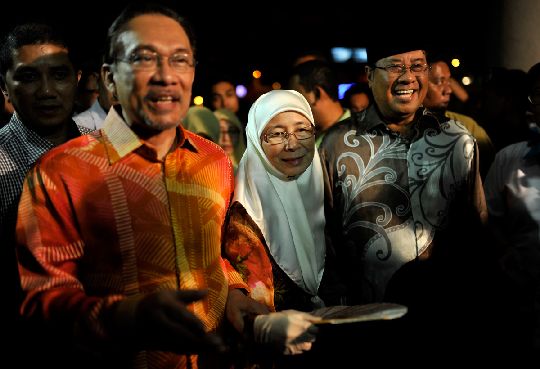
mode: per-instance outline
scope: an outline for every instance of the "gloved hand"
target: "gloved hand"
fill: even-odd
[[[283,311],[257,316],[254,321],[254,340],[259,343],[272,345],[279,351],[286,355],[291,355],[300,354],[304,351],[309,351],[315,339],[318,328],[311,323],[322,319],[321,318],[302,312],[294,310],[285,310]]]

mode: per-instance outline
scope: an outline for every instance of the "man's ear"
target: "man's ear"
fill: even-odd
[[[373,78],[374,68],[370,68],[372,67],[366,65],[365,68],[365,70],[367,77],[369,87],[371,88],[373,83]]]
[[[315,101],[319,100],[321,96],[321,92],[324,93],[325,93],[323,89],[320,86],[316,85],[313,91],[315,96]]]
[[[79,83],[82,76],[82,71],[83,70],[79,69],[77,71],[77,84]]]
[[[5,100],[10,101],[9,98],[9,94],[8,94],[6,85],[4,76],[0,76],[0,88],[4,96]]]
[[[118,100],[116,89],[116,85],[114,80],[114,76],[113,69],[111,65],[106,63],[102,65],[101,72],[101,77],[104,84],[107,89],[112,95],[115,100]]]

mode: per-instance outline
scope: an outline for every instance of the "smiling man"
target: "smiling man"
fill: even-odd
[[[461,254],[457,245],[465,246],[467,240],[456,238],[470,227],[478,227],[485,216],[485,206],[477,163],[477,149],[475,141],[466,129],[452,121],[436,116],[421,106],[428,89],[428,64],[424,50],[418,46],[399,48],[382,45],[367,51],[371,61],[366,68],[375,103],[361,113],[331,128],[328,132],[320,148],[325,178],[325,211],[329,241],[327,245],[327,270],[335,263],[335,274],[342,283],[341,288],[328,289],[335,303],[344,302],[348,304],[394,301],[410,305],[409,316],[417,316],[419,309],[425,312],[427,300],[434,299],[433,291],[425,294],[419,293],[417,288],[438,285],[437,296],[444,296],[447,291],[431,273],[421,273],[411,266],[438,265],[432,270],[444,276],[443,282],[459,276],[455,268],[453,274],[444,275],[444,268],[457,260],[452,256]],[[470,235],[479,229],[473,228]]]
[[[182,128],[181,123],[189,107],[195,71],[195,49],[194,40],[187,23],[172,10],[158,5],[133,4],[123,11],[109,28],[102,74],[108,89],[120,103],[110,110],[102,129],[59,146],[43,157],[30,172],[24,187],[19,210],[17,237],[21,284],[26,295],[21,308],[23,316],[49,324],[58,333],[80,348],[76,364],[68,361],[69,346],[63,346],[56,365],[109,368],[147,367],[160,369],[197,368],[197,353],[203,352],[215,359],[225,345],[216,333],[227,318],[238,330],[242,329],[244,313],[268,312],[266,308],[238,291],[235,287],[246,287],[240,276],[221,257],[221,234],[234,186],[231,162],[220,148],[213,143]]]
[[[21,297],[15,252],[15,228],[19,201],[23,186],[24,177],[33,164],[46,152],[58,145],[91,130],[82,127],[78,127],[71,117],[77,83],[77,75],[71,61],[68,47],[64,37],[59,32],[48,25],[28,23],[19,25],[9,32],[2,45],[0,59],[1,88],[6,99],[13,105],[15,112],[8,123],[0,131],[0,230],[2,270],[10,275],[4,280],[9,291],[6,299],[10,313],[4,316],[7,320],[4,333],[7,341],[14,346],[24,342],[25,349],[31,346],[30,340],[35,334],[24,335],[23,328],[18,321],[18,307]],[[25,368],[23,360],[41,357],[33,347],[34,355],[26,355],[16,350],[7,350],[17,361],[18,367]]]

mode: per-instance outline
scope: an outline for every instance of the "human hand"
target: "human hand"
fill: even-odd
[[[128,339],[135,340],[135,344],[142,349],[169,351],[177,353],[189,353],[205,351],[221,351],[225,349],[223,341],[217,335],[206,332],[202,323],[187,307],[191,303],[207,296],[207,291],[197,290],[164,290],[120,301],[115,316],[119,320],[130,320],[127,332],[132,332],[134,337],[128,337]]]
[[[239,332],[243,332],[244,326],[244,317],[247,315],[253,315],[268,314],[269,310],[267,306],[247,296],[241,291],[238,289],[233,289],[229,291],[226,307],[226,317],[233,327]]]
[[[321,318],[302,312],[294,310],[284,310],[284,311],[272,313],[265,315],[260,315],[255,318],[254,325],[254,331],[255,341],[260,343],[273,345],[281,352],[286,355],[290,355],[301,354],[302,352],[310,350],[318,332],[318,328],[311,323],[321,320]]]

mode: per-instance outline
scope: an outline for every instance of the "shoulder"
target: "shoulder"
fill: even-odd
[[[234,172],[232,162],[220,146],[213,142],[198,135],[184,129],[183,131],[186,139],[192,145],[193,149],[189,150],[190,154],[190,167],[196,168],[196,172],[200,173],[208,180],[212,177],[217,177],[222,178],[229,182],[234,186]],[[209,171],[213,173],[211,176]]]
[[[496,155],[496,161],[506,161],[510,160],[512,161],[516,161],[523,158],[528,152],[531,149],[526,141],[515,143],[507,146],[501,149]]]
[[[190,131],[184,129],[183,131],[185,136],[195,147],[198,152],[202,155],[211,155],[215,157],[215,159],[222,159],[224,160],[228,158],[226,154],[220,146],[212,141],[205,138]]]
[[[472,133],[479,130],[484,131],[484,130],[472,117],[462,114],[450,111],[446,111],[445,115],[451,120],[461,123],[468,130]]]
[[[343,136],[348,132],[352,130],[357,130],[357,126],[356,115],[350,115],[352,116],[340,121],[333,125],[327,130],[323,139],[320,146],[322,149],[332,147],[337,141],[341,141]]]
[[[9,123],[0,129],[0,146],[4,146],[8,143],[11,142],[15,135],[12,129],[11,128],[11,124]]]
[[[65,143],[55,147],[48,151],[39,159],[38,164],[41,166],[61,167],[66,160],[75,160],[79,161],[78,153],[86,150],[91,143],[96,141],[95,135],[85,135],[87,134],[69,140]]]

